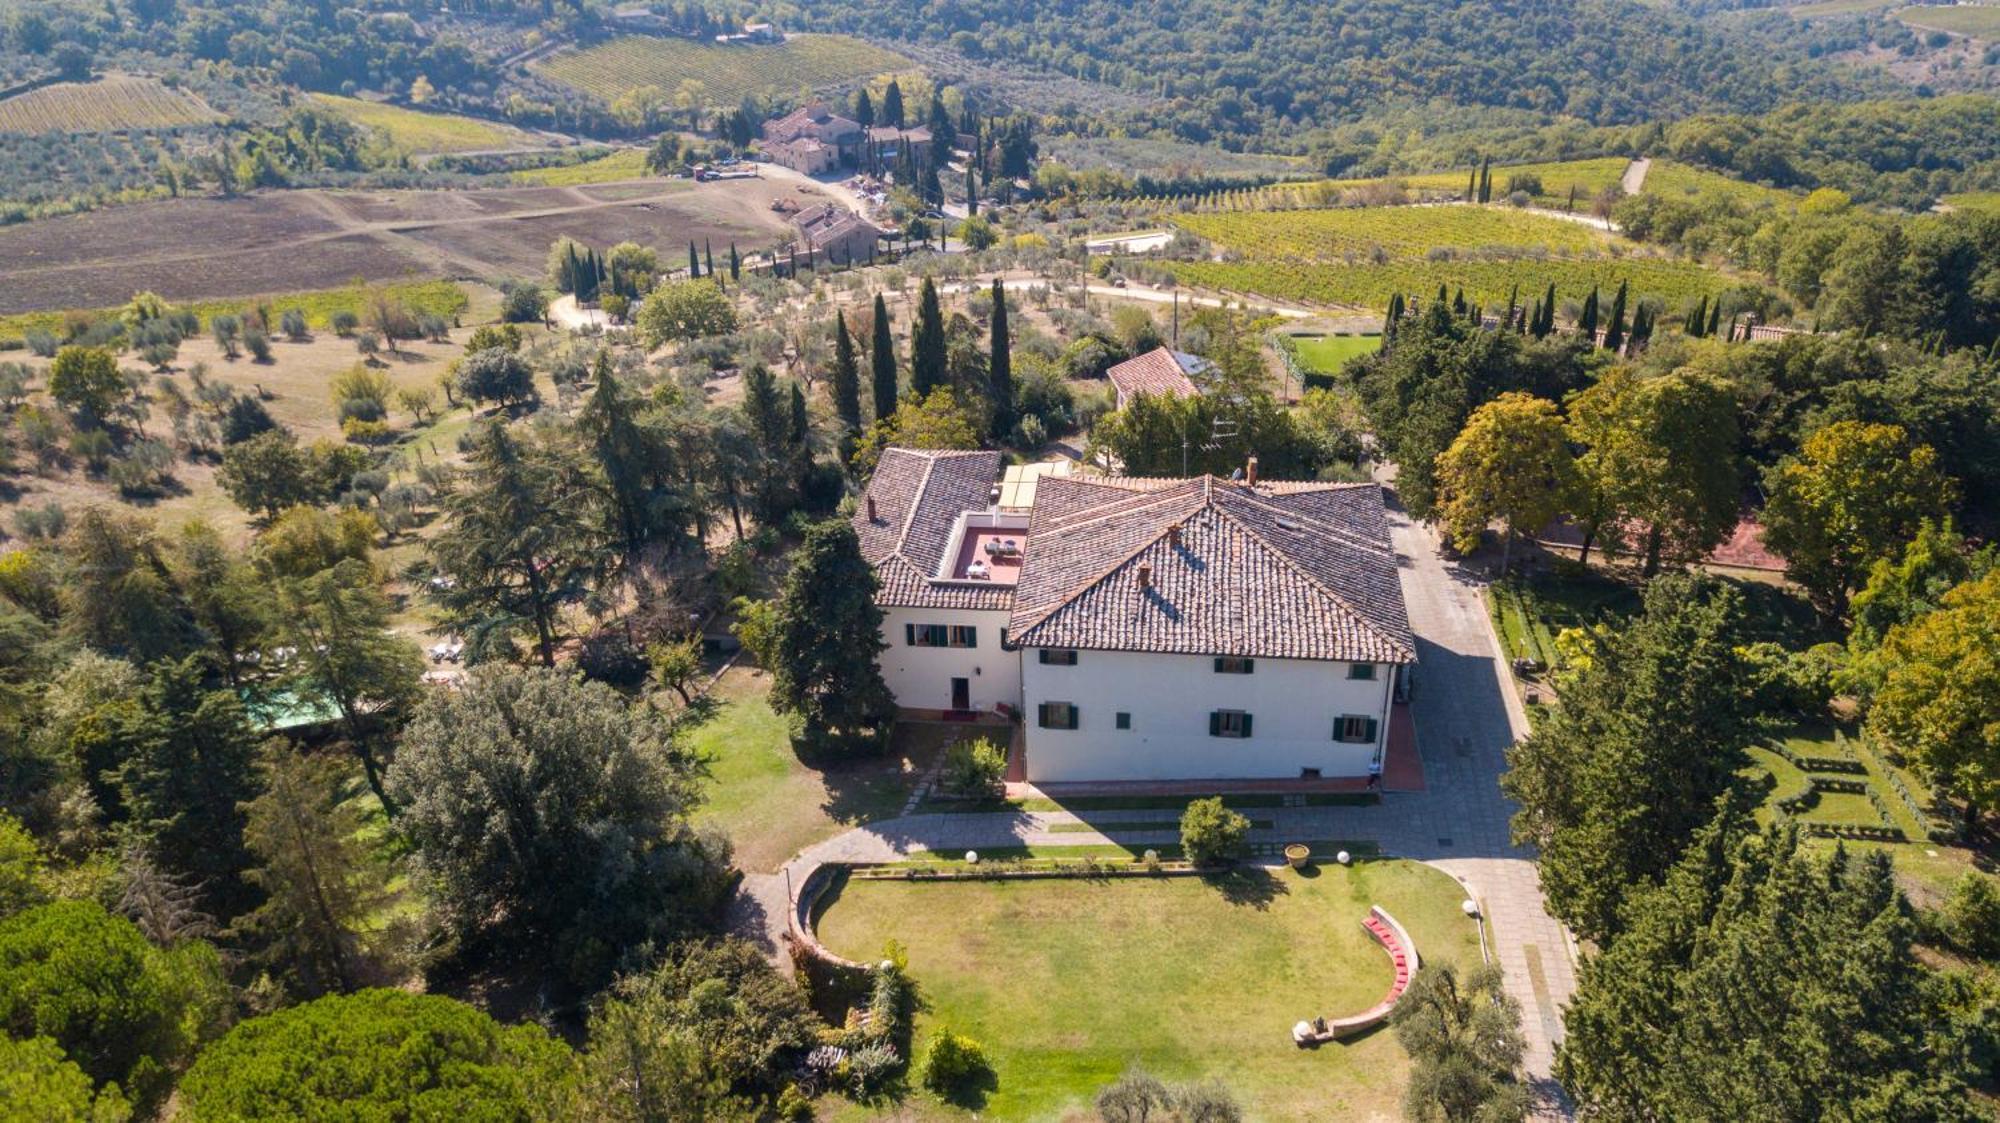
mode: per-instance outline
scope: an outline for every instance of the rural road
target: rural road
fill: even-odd
[[[1637,195],[1642,192],[1645,180],[1650,169],[1651,159],[1644,157],[1632,160],[1624,171],[1621,182],[1622,190],[1628,195]]]
[[[1525,1064],[1538,1096],[1537,1118],[1564,1119],[1570,1110],[1552,1076],[1554,1048],[1562,1037],[1562,1009],[1575,988],[1575,951],[1567,931],[1547,913],[1531,852],[1512,846],[1507,828],[1513,807],[1497,787],[1506,749],[1527,731],[1525,712],[1508,676],[1485,609],[1479,576],[1443,559],[1433,533],[1392,509],[1391,531],[1419,656],[1411,701],[1427,790],[1387,794],[1374,806],[1282,808],[1260,811],[1272,824],[1252,831],[1252,842],[1270,843],[1312,839],[1374,841],[1387,854],[1424,861],[1456,878],[1483,910],[1494,956],[1505,972],[1505,987],[1520,1003],[1527,1049]],[[802,852],[778,871],[746,873],[733,915],[739,930],[779,956],[791,911],[791,890],[823,863],[894,861],[916,851],[979,849],[1040,844],[1172,845],[1178,832],[1123,824],[1157,823],[1158,810],[1123,811],[946,813],[907,814],[848,831]]]

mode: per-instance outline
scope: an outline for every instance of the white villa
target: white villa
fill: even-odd
[[[1259,482],[1253,458],[1243,480],[1074,477],[1054,472],[1000,483],[1000,453],[886,449],[854,517],[864,552],[877,571],[886,643],[881,670],[900,707],[915,716],[1020,715],[1024,758],[1015,771],[1030,783],[1070,783],[1354,779],[1382,772],[1398,685],[1416,656],[1378,485]]]

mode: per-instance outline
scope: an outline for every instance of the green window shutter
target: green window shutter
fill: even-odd
[[[1243,738],[1248,738],[1252,736],[1252,715],[1248,713],[1244,713],[1241,720],[1242,734]]]
[[[1242,667],[1243,673],[1247,674],[1254,673],[1254,659],[1246,658],[1242,661]]]
[[[1066,728],[1073,730],[1080,728],[1080,708],[1072,704],[1069,708],[1069,720]]]
[[[1221,715],[1219,711],[1212,711],[1210,715],[1209,728],[1209,734],[1212,736],[1220,736],[1221,730]]]
[[[968,648],[977,648],[977,630],[976,626],[969,626],[965,628],[966,644]]]
[[[1037,722],[1039,727],[1046,728],[1050,727],[1050,708],[1048,703],[1040,703],[1037,709]]]
[[[1371,718],[1366,721],[1365,728],[1365,741],[1372,744],[1377,740],[1378,724],[1376,719]]]
[[[912,623],[906,623],[906,646],[916,646],[916,626]]]

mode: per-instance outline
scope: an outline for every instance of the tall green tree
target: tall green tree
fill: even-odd
[[[1776,465],[1765,477],[1770,497],[1763,515],[1766,543],[1786,560],[1788,575],[1806,589],[1817,607],[1830,618],[1844,616],[1850,592],[1858,588],[1876,561],[1893,557],[1926,520],[1943,518],[1956,500],[1957,486],[1942,470],[1937,454],[1930,446],[1912,443],[1902,426],[1841,421],[1822,427],[1805,440],[1798,455]]]
[[[515,634],[529,629],[543,665],[554,667],[556,646],[564,632],[562,609],[587,597],[604,562],[602,520],[592,511],[594,490],[580,466],[546,446],[518,443],[504,423],[495,420],[475,431],[462,484],[443,503],[450,522],[431,542],[431,557],[443,581],[433,587],[447,625],[467,637],[480,658],[510,650]]]
[[[425,660],[414,642],[389,630],[390,606],[370,565],[348,558],[319,573],[286,584],[279,593],[284,615],[281,630],[299,654],[285,681],[301,705],[322,702],[333,706],[348,744],[363,764],[368,783],[390,815],[396,808],[387,797],[382,780],[381,750],[386,747],[388,726],[402,717],[418,695]]]
[[[1586,499],[1578,509],[1587,536],[1618,531],[1618,523],[1628,519],[1640,523],[1645,576],[1652,577],[1664,562],[1697,562],[1729,536],[1737,522],[1741,488],[1737,468],[1739,407],[1733,387],[1712,374],[1686,367],[1653,378],[1642,378],[1627,368],[1615,368],[1569,401],[1569,439],[1583,448],[1579,461]]]
[[[923,395],[943,384],[947,377],[947,345],[944,320],[934,279],[926,277],[921,288],[918,311],[911,338],[911,387],[916,394]]]
[[[1613,297],[1603,347],[1616,354],[1625,344],[1627,327],[1626,316],[1628,292],[1628,283],[1622,279]]]
[[[761,362],[751,366],[744,376],[743,413],[758,451],[757,463],[751,494],[753,512],[764,525],[774,525],[796,507],[799,499],[801,436],[796,434],[788,389]]]
[[[1885,852],[1816,854],[1802,849],[1794,825],[1774,825],[1758,835],[1746,809],[1734,805],[1700,831],[1662,884],[1641,889],[1627,907],[1623,935],[1582,965],[1555,1071],[1584,1116],[1631,1119],[1973,1119],[1966,1032],[1912,952],[1912,923]]]
[[[1501,572],[1506,573],[1514,537],[1524,531],[1531,534],[1573,507],[1579,478],[1560,414],[1553,403],[1524,393],[1508,392],[1473,411],[1464,429],[1437,460],[1438,516],[1460,551],[1476,549],[1487,526],[1495,520],[1503,522]]]
[[[342,771],[336,758],[304,754],[281,740],[266,742],[257,761],[263,791],[246,805],[246,840],[257,861],[245,877],[265,894],[262,904],[239,919],[234,929],[260,945],[259,960],[295,993],[309,996],[351,989],[361,977],[362,932],[385,897],[385,873],[367,849],[361,814],[344,796]]]
[[[883,296],[879,292],[875,297],[872,320],[872,341],[870,351],[872,374],[873,415],[876,422],[880,422],[894,415],[897,408],[898,379],[896,359],[888,314]]]
[[[1529,737],[1510,749],[1501,789],[1520,806],[1511,824],[1516,843],[1539,847],[1541,880],[1551,911],[1588,939],[1603,941],[1618,934],[1621,903],[1632,890],[1662,877],[1742,766],[1750,722],[1747,676],[1741,653],[1741,595],[1713,579],[1675,574],[1658,577],[1647,586],[1642,615],[1616,633],[1590,633],[1590,653],[1561,684],[1562,703],[1539,719]]]
[[[988,375],[993,414],[991,435],[996,442],[1004,440],[1012,432],[1015,420],[1015,396],[1012,372],[1011,343],[1005,287],[1002,278],[995,277],[992,288],[992,311],[991,315]]]
[[[771,698],[774,708],[800,717],[807,742],[818,749],[848,753],[874,751],[884,746],[895,716],[894,701],[881,675],[878,660],[887,645],[882,636],[882,612],[873,599],[878,581],[862,553],[855,529],[844,520],[828,520],[809,530],[787,578],[779,603],[777,651]]]
[[[604,512],[610,516],[609,534],[621,542],[628,556],[636,555],[648,545],[663,541],[672,549],[685,536],[688,502],[675,483],[679,472],[665,428],[652,417],[645,402],[627,390],[615,373],[608,352],[601,351],[595,360],[593,392],[576,418],[579,435],[587,442],[605,495]]]
[[[402,808],[397,828],[409,842],[419,872],[450,927],[475,951],[533,949],[580,985],[599,985],[622,952],[645,941],[681,938],[712,922],[725,894],[726,843],[697,833],[689,817],[700,801],[700,762],[678,742],[672,726],[650,706],[630,706],[608,687],[543,668],[477,667],[459,690],[428,695],[403,737],[389,787]]]
[[[850,434],[859,430],[862,425],[858,361],[854,343],[844,316],[836,311],[835,340],[835,357],[831,378],[831,387],[836,415]]]
[[[1937,608],[1888,630],[1875,663],[1881,673],[1868,717],[1869,729],[1906,756],[1924,779],[1968,803],[1972,822],[2000,796],[2000,638],[2000,573],[1990,573],[1948,591]]]

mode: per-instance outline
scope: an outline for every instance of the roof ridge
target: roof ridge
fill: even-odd
[[[1328,587],[1290,555],[1288,551],[1274,544],[1238,515],[1216,507],[1218,515],[1227,519],[1310,586],[1369,631],[1397,649],[1413,651],[1410,646],[1398,637],[1386,635],[1369,615],[1360,611],[1345,597]]]
[[[1175,488],[1165,488],[1152,491],[1126,490],[1124,496],[1111,499],[1064,514],[1051,516],[1049,529],[1067,531],[1090,525],[1097,522],[1143,510],[1154,505],[1164,503],[1176,498],[1186,498],[1193,494],[1190,486],[1197,481],[1190,480]],[[1129,502],[1131,506],[1119,506]],[[1117,510],[1109,510],[1116,505]]]
[[[921,456],[924,464],[922,477],[914,490],[893,550],[892,556],[905,557],[904,548],[917,514],[922,507],[924,497],[930,482],[938,458],[931,456]],[[913,450],[898,450],[908,453]]]
[[[1252,490],[1246,489],[1236,497],[1269,512],[1278,519],[1307,522],[1338,537],[1344,541],[1377,554],[1393,557],[1395,553],[1391,544],[1357,536],[1352,530],[1322,518],[1312,512],[1297,510],[1274,502],[1269,498],[1257,494]]]
[[[1173,529],[1181,524],[1177,522],[1165,525],[1154,535],[1141,541],[1139,545],[1088,579],[1069,586],[1053,604],[1033,617],[1029,623],[1018,629],[1009,629],[1019,634],[1036,627],[1092,589],[1101,584],[1142,554],[1169,536]]]

